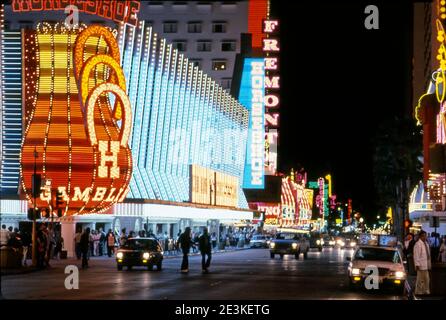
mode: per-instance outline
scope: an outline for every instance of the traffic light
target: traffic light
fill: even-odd
[[[56,193],[56,205],[57,209],[60,205],[62,205],[64,201],[63,198],[63,193],[58,190]]]

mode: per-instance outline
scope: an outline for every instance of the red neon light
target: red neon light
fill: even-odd
[[[259,49],[263,47],[262,39],[265,38],[265,34],[263,32],[263,22],[267,17],[268,4],[268,0],[250,0],[249,3],[248,29],[248,33],[252,34],[252,49]]]

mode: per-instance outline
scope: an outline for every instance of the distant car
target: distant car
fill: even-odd
[[[341,249],[344,249],[346,244],[346,239],[342,237],[336,237],[335,240],[335,244],[334,246]]]
[[[276,234],[275,238],[271,240],[270,245],[270,253],[271,259],[274,259],[276,254],[279,254],[280,258],[283,258],[284,255],[294,255],[296,259],[299,259],[299,255],[302,253],[305,259],[307,259],[308,252],[310,248],[310,244],[308,238],[303,234],[283,232]]]
[[[120,272],[125,265],[129,271],[134,266],[144,266],[152,271],[155,264],[159,272],[162,268],[163,256],[163,251],[159,242],[154,238],[129,238],[124,245],[119,248],[116,254],[117,268]]]
[[[323,248],[324,240],[320,235],[310,235],[309,240],[310,244],[310,248],[317,248],[319,252],[321,252]]]
[[[323,239],[323,246],[328,247],[334,247],[336,243],[335,239],[333,237],[329,236],[324,236]]]
[[[357,245],[357,243],[356,239],[345,239],[345,249],[355,249]]]
[[[399,249],[395,247],[387,247],[360,245],[355,251],[352,257],[347,257],[347,260],[350,261],[348,268],[348,275],[351,287],[354,288],[364,284],[365,279],[372,273],[365,273],[365,268],[377,267],[379,276],[379,284],[385,286],[392,286],[398,289],[401,293],[404,292],[404,285],[406,278],[405,266]]]
[[[255,235],[251,238],[250,243],[250,247],[253,248],[268,248],[268,238],[264,235]]]

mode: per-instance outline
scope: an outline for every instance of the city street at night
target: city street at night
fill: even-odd
[[[71,262],[79,266],[81,261],[69,260],[61,260],[53,263],[53,268],[44,271],[3,277],[1,287],[4,299],[103,299],[158,300],[162,299],[177,300],[189,299],[198,300],[285,300],[308,299],[379,299],[394,300],[407,298],[389,290],[380,291],[350,290],[346,274],[347,262],[345,258],[354,251],[326,248],[321,253],[314,251],[310,252],[306,261],[302,256],[298,261],[292,256],[286,256],[281,261],[278,256],[274,260],[270,259],[269,250],[263,249],[250,249],[214,254],[209,274],[201,274],[201,256],[191,256],[190,272],[186,276],[180,273],[181,258],[169,258],[164,260],[162,272],[148,271],[144,268],[135,268],[130,271],[117,271],[115,258],[91,258],[89,269],[79,271],[79,290],[67,290],[64,285],[65,277],[64,266]]]

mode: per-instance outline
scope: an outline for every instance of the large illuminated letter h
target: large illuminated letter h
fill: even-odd
[[[120,148],[120,141],[99,141],[100,161],[100,165],[98,168],[98,176],[101,178],[108,178],[106,177],[115,178],[119,178],[118,156]],[[110,171],[110,176],[108,175],[108,171],[109,167],[106,164],[106,162],[111,162]],[[109,148],[109,142],[110,144],[110,151]]]

